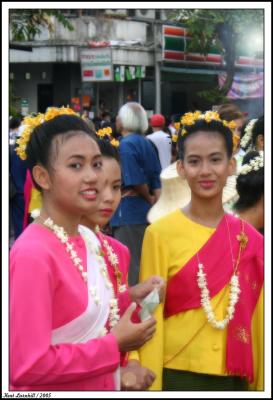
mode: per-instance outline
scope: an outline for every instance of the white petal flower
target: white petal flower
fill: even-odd
[[[72,258],[75,259],[73,258],[77,258],[77,254],[73,249],[70,253]]]
[[[38,218],[40,216],[41,210],[39,209],[34,209],[31,213],[31,217],[34,219]]]

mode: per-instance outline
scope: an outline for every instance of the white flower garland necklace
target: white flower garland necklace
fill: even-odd
[[[114,273],[116,277],[117,281],[118,292],[121,293],[125,291],[126,291],[127,288],[125,284],[122,285],[121,283],[121,279],[122,275],[118,267],[119,265],[118,258],[116,254],[114,252],[112,247],[105,238],[103,241],[103,244],[106,249],[107,253],[107,257],[110,263],[114,269]]]
[[[103,245],[105,248],[107,253],[107,257],[110,263],[114,270],[114,275],[116,276],[117,282],[118,292],[120,293],[125,292],[127,288],[126,284],[122,285],[121,282],[122,274],[120,270],[119,269],[119,262],[117,254],[114,251],[112,247],[106,239],[103,240]],[[100,229],[98,225],[95,228],[95,230],[96,234],[100,233]]]
[[[237,268],[239,263],[240,251],[235,267],[235,261],[233,255],[229,230],[228,223],[224,215],[228,230],[228,231],[231,254],[234,271],[230,281],[230,289],[229,302],[226,315],[223,320],[217,320],[214,312],[211,305],[210,294],[207,285],[206,275],[203,270],[204,267],[202,263],[200,263],[198,252],[197,251],[198,266],[197,279],[197,283],[200,289],[201,293],[201,304],[203,308],[207,318],[208,322],[215,328],[219,329],[223,329],[228,325],[229,321],[233,319],[235,310],[235,306],[239,299],[240,289],[239,281],[237,273]]]
[[[86,234],[84,237],[85,241],[90,250],[96,258],[100,268],[100,271],[105,280],[105,284],[107,288],[111,290],[111,298],[109,303],[110,307],[109,318],[109,325],[111,329],[116,325],[120,318],[119,313],[118,302],[115,296],[113,286],[109,279],[108,275],[107,268],[104,258],[98,249],[94,245],[91,240]],[[42,223],[47,227],[52,230],[57,237],[66,247],[66,251],[69,253],[73,263],[80,273],[84,281],[87,283],[87,272],[85,272],[83,267],[81,258],[78,257],[77,253],[74,249],[74,244],[69,242],[68,234],[64,231],[63,227],[56,225],[51,218],[48,218]],[[97,305],[102,303],[98,296],[96,287],[90,287],[89,290],[90,294],[94,296],[94,301]],[[106,334],[105,330],[102,334]]]

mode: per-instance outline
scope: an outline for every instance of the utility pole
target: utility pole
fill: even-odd
[[[158,40],[157,39],[157,25],[155,22],[153,25],[154,45],[154,60],[155,80],[155,113],[161,113],[161,77],[160,64],[160,60],[158,56],[157,49]]]

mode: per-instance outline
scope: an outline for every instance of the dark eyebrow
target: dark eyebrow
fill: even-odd
[[[215,155],[219,156],[223,154],[220,152],[215,152],[208,155],[210,156],[208,157],[217,156]],[[191,154],[186,157],[188,158],[195,157],[200,158],[200,155]]]
[[[81,155],[73,155],[69,157],[68,160],[72,159],[70,158],[75,158],[84,159],[85,157]]]
[[[86,158],[85,156],[77,154],[73,155],[72,155],[67,159],[70,160],[72,158],[77,158],[83,160]],[[94,156],[93,159],[93,160],[99,158],[103,157],[102,156],[101,154],[98,154]]]
[[[224,154],[220,152],[215,152],[213,153],[212,153],[208,156],[216,156],[217,155],[218,156]]]

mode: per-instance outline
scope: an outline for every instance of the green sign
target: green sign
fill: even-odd
[[[29,103],[27,99],[21,99],[21,114],[24,116],[28,114],[29,112]]]

